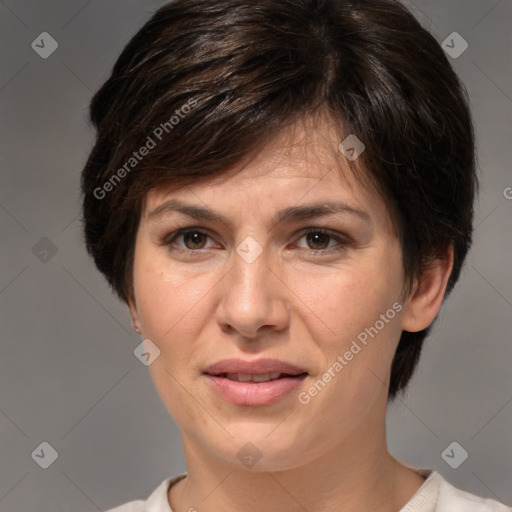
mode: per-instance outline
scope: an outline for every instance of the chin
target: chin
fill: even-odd
[[[306,440],[302,438],[300,443],[294,442],[295,437],[284,429],[280,432],[275,431],[269,435],[275,427],[268,424],[263,425],[259,422],[250,424],[245,423],[236,427],[231,426],[226,429],[234,436],[225,436],[221,444],[210,445],[210,453],[220,460],[229,465],[234,465],[238,469],[244,468],[252,472],[266,472],[285,471],[302,465],[306,462],[303,455],[308,449],[304,444]],[[316,446],[317,442],[313,439],[311,444]]]

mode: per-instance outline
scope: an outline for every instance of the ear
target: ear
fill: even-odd
[[[411,332],[416,332],[424,329],[430,325],[434,320],[442,304],[445,294],[448,281],[453,265],[453,247],[451,244],[445,252],[433,260],[423,274],[414,284],[413,289],[409,297],[405,302],[404,312],[402,316],[402,329]]]
[[[142,331],[139,319],[135,302],[133,299],[129,299],[128,302],[128,306],[129,308],[132,321],[133,328],[137,334],[142,334]]]

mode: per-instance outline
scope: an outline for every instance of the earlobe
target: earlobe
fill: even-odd
[[[404,311],[402,318],[402,329],[411,332],[418,332],[428,327],[434,320],[442,304],[445,294],[448,281],[453,265],[453,246],[449,246],[443,254],[433,260],[419,279],[415,283],[412,292],[405,304]]]
[[[136,333],[138,334],[142,334],[142,331],[136,307],[134,302],[131,298],[130,300],[129,298],[128,305],[130,312],[132,323],[133,328]]]

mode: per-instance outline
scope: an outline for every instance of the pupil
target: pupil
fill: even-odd
[[[196,232],[194,233],[187,233],[185,236],[185,245],[187,245],[187,247],[191,249],[196,249],[201,247],[197,247],[197,245],[203,245],[201,244],[201,240],[202,234],[197,232]],[[193,245],[193,247],[188,247],[189,245]],[[192,243],[187,243],[189,241]]]
[[[321,233],[313,233],[308,235],[308,242],[312,242],[312,245],[318,244],[322,246],[323,247],[312,247],[316,249],[322,248],[325,248],[326,241],[329,237],[328,236]]]

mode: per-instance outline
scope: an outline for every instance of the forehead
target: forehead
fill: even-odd
[[[369,210],[377,217],[388,217],[387,209],[381,194],[368,184],[367,173],[357,161],[350,162],[339,150],[340,135],[331,122],[322,117],[300,121],[282,130],[258,151],[250,155],[220,175],[205,179],[181,189],[177,189],[171,185],[161,185],[149,191],[145,201],[144,216],[172,197],[178,197],[196,202],[204,202],[209,206],[227,212],[238,203],[247,211],[257,209],[258,204],[278,208],[302,202],[341,200],[354,208]]]

